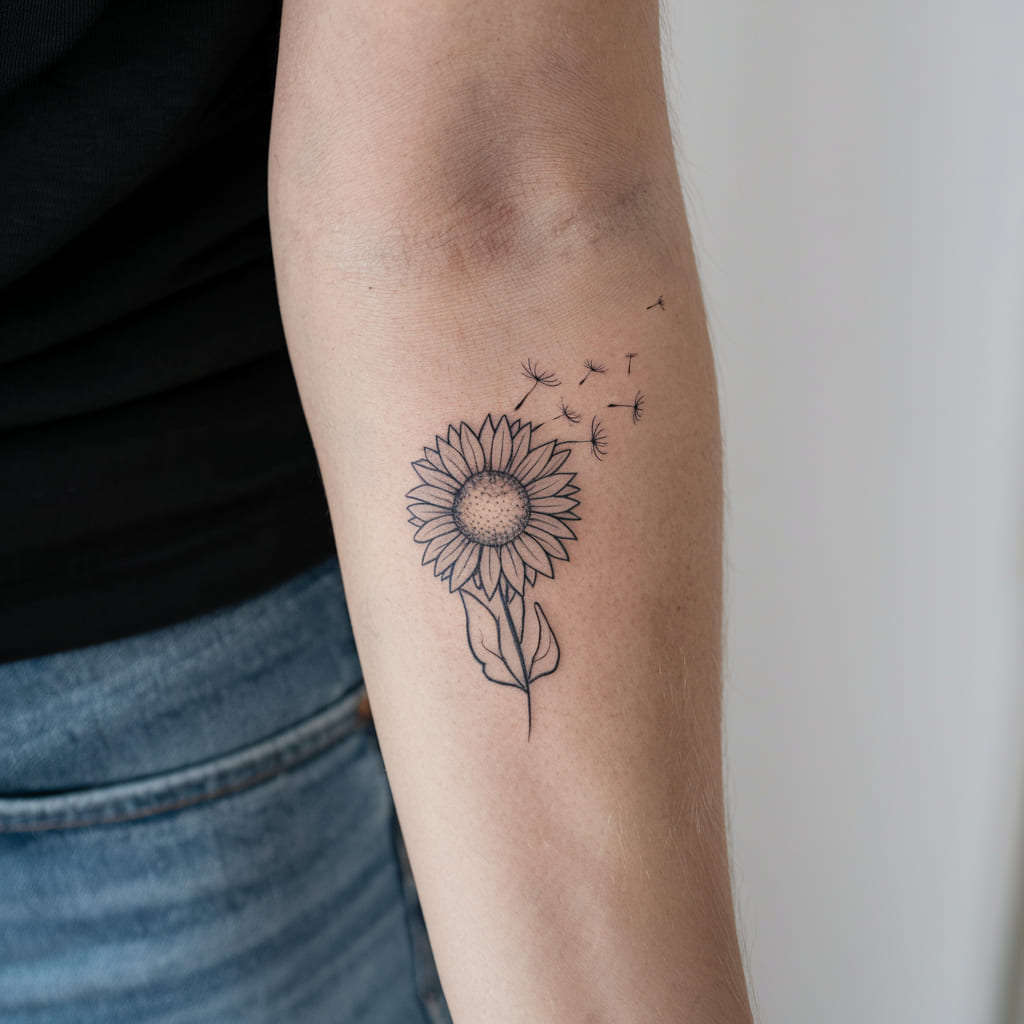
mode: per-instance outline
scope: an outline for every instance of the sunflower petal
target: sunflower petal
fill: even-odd
[[[529,445],[532,433],[532,425],[528,423],[519,428],[517,420],[512,429],[512,453],[509,462],[509,468],[516,465],[520,460],[524,452],[529,451]]]
[[[438,451],[446,470],[458,484],[462,484],[472,475],[468,464],[460,451],[450,445],[439,437],[437,441]]]
[[[422,520],[427,521],[445,515],[451,515],[451,507],[441,507],[433,504],[417,503],[413,503],[406,507],[411,515]]]
[[[549,556],[562,560],[568,560],[568,554],[561,541],[544,531],[537,528],[531,523],[527,533],[523,533],[523,537],[529,536],[539,544]]]
[[[435,519],[420,527],[414,535],[414,540],[422,544],[441,536],[451,533],[457,529],[451,515]]]
[[[470,580],[477,569],[480,561],[480,545],[470,542],[465,549],[459,556],[453,565],[449,586],[450,591],[453,592],[461,587]]]
[[[531,509],[541,513],[552,514],[568,513],[579,504],[578,500],[570,497],[557,496],[547,496],[536,499],[530,498]]]
[[[428,503],[450,511],[452,507],[454,492],[425,484],[417,487],[407,493],[406,497],[414,501]]]
[[[524,564],[520,555],[509,545],[503,545],[500,550],[501,567],[505,576],[509,583],[518,593],[522,593],[524,585]]]
[[[576,536],[572,529],[559,517],[538,512],[531,511],[528,529],[532,531],[535,527],[546,532],[552,536],[575,540]]]
[[[556,472],[565,462],[572,453],[572,449],[568,447],[560,449],[556,449],[549,460],[545,468],[546,472],[551,473]]]
[[[493,469],[490,458],[494,434],[494,426],[492,422],[490,414],[488,414],[480,429],[479,435],[479,439],[485,458],[486,469]]]
[[[540,464],[535,466],[527,473],[520,475],[521,482],[526,485],[541,477],[555,473],[566,461],[565,449],[556,450],[557,441],[549,443],[551,447],[545,446],[546,452],[546,459]]]
[[[513,463],[510,471],[524,484],[530,482],[538,472],[538,467],[541,471],[547,463],[554,449],[555,442],[551,441],[522,455],[518,463]]]
[[[561,492],[565,494],[565,489],[570,487],[575,474],[571,473],[556,473],[549,475],[541,476],[528,485],[526,489],[532,503],[535,498],[547,497]]]
[[[454,535],[441,535],[427,542],[422,557],[421,562],[425,565],[436,560],[455,539]],[[435,574],[441,570],[436,569]]]
[[[502,416],[495,431],[491,448],[491,469],[497,472],[503,472],[507,471],[513,448],[511,434],[507,417]]]
[[[517,552],[527,565],[546,576],[553,577],[553,571],[550,560],[542,546],[527,533],[522,533],[514,542],[514,546]]]
[[[486,467],[483,449],[477,436],[464,421],[461,426],[461,449],[469,467],[473,473],[482,472]]]
[[[482,550],[480,565],[481,581],[488,600],[492,598],[500,581],[501,565],[499,550],[492,546],[485,546]]]
[[[463,552],[467,546],[471,545],[471,542],[460,534],[457,534],[455,538],[448,543],[437,559],[435,571],[439,573],[452,566]]]
[[[438,452],[434,448],[425,447],[423,450],[426,461],[434,468],[441,472],[446,472],[445,468]]]
[[[537,573],[531,566],[525,566],[525,580],[528,585],[532,586],[535,585]]]
[[[426,485],[431,485],[453,493],[458,490],[459,484],[445,469],[438,470],[431,466],[426,461],[420,460],[412,464],[414,469]]]

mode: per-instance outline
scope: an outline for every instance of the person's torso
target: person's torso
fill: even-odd
[[[60,3],[7,0],[0,7],[0,572],[0,660],[46,653],[167,624],[257,592],[329,555],[332,549],[325,501],[287,357],[275,295],[266,206],[266,160],[280,4],[255,0],[82,0]]]

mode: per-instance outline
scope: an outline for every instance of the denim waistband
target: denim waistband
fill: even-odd
[[[269,737],[360,688],[361,677],[336,556],[254,598],[172,626],[77,650],[0,664],[0,795],[44,794],[132,780],[222,756]]]

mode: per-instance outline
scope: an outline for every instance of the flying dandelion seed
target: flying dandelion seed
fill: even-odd
[[[565,418],[569,423],[578,424],[582,418],[581,414],[570,409],[566,404],[564,400],[560,400],[560,413],[552,418],[552,422],[559,419]]]
[[[522,366],[523,376],[533,381],[532,386],[514,408],[514,411],[518,411],[526,400],[538,385],[546,387],[556,387],[560,385],[560,381],[551,373],[545,372],[536,367],[530,359]]]
[[[592,419],[589,437],[585,439],[564,441],[558,443],[565,445],[586,444],[590,446],[591,453],[598,461],[602,460],[608,449],[607,434],[600,421],[596,417]]]
[[[606,367],[602,364],[598,364],[589,359],[584,361],[584,366],[587,371],[583,379],[580,380],[579,385],[581,386],[591,374],[602,374],[606,373]]]
[[[627,375],[631,374],[631,365],[633,358],[637,357],[638,353],[634,352],[626,353],[627,363]]]
[[[632,403],[610,403],[607,408],[626,408],[632,410],[632,420],[634,424],[638,423],[642,416],[644,404],[644,397],[642,393],[638,391]]]

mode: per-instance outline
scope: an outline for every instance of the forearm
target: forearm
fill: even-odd
[[[346,145],[328,146],[314,174],[294,161],[310,147],[277,133],[271,162],[275,247],[289,347],[325,479],[351,610],[381,743],[446,993],[456,1022],[746,1020],[747,1011],[733,923],[722,809],[720,729],[721,487],[714,377],[678,184],[664,129],[638,126],[639,143],[611,119],[601,149],[550,129],[527,97],[481,114],[458,134],[468,156],[444,176],[430,173],[445,118],[390,125],[395,149],[422,153],[421,169],[368,174]],[[487,152],[504,121],[487,120],[503,111],[526,129],[500,165],[474,164],[471,127]],[[563,108],[549,116],[580,127],[595,115]]]

